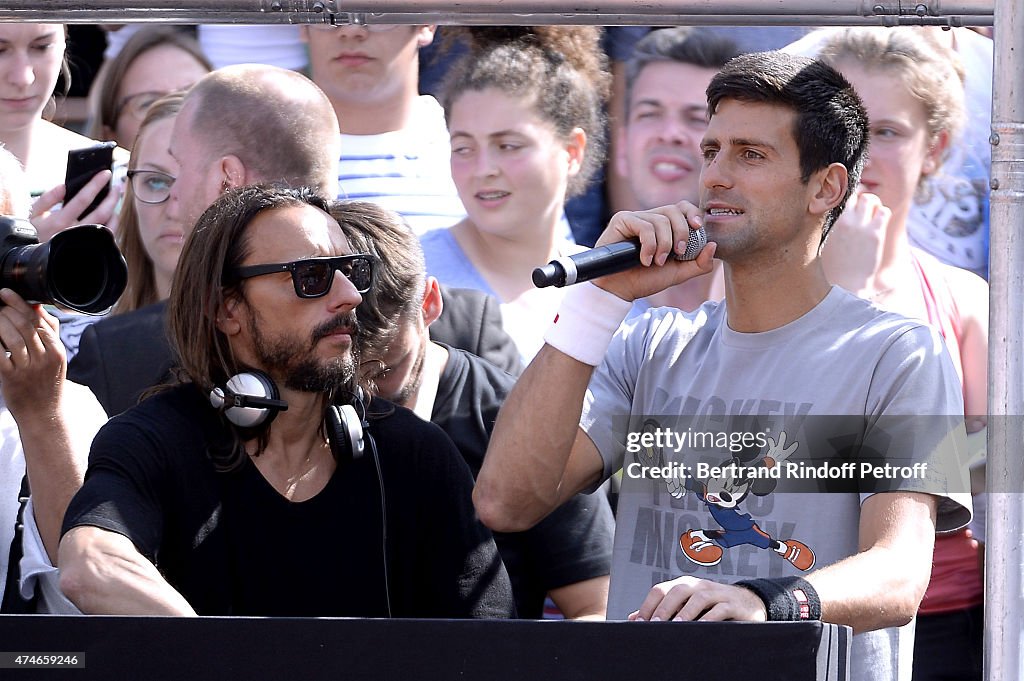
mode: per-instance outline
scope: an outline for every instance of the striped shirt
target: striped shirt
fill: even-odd
[[[339,163],[340,199],[369,201],[402,215],[416,234],[452,226],[466,215],[450,173],[450,141],[441,107],[433,97],[423,94],[416,100],[410,126],[404,129],[375,135],[342,135],[342,156]]]

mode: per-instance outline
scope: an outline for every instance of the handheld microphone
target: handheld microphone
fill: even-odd
[[[562,287],[627,270],[639,265],[641,247],[638,241],[626,241],[606,245],[572,255],[559,258],[542,267],[534,268],[532,275],[533,284],[538,288],[550,286]],[[707,242],[705,230],[702,226],[699,230],[690,230],[685,254],[673,256],[678,260],[686,261],[695,259]]]

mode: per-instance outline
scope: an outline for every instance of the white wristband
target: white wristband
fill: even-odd
[[[547,344],[585,364],[597,366],[601,363],[614,334],[632,307],[631,303],[589,282],[568,288],[553,323],[546,333],[544,339]]]

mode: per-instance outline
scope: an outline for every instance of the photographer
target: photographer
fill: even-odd
[[[30,305],[9,287],[9,282],[0,279],[0,339],[4,352],[0,353],[0,595],[3,599],[3,611],[53,611],[52,598],[58,593],[53,575],[61,520],[70,499],[82,483],[89,442],[107,417],[89,390],[65,379],[66,357],[58,333],[58,321],[38,305]],[[23,180],[20,167],[11,154],[0,147],[0,215],[25,214],[17,188]],[[34,578],[41,578],[41,603],[33,602]],[[32,500],[22,504],[30,481]],[[23,552],[27,559],[19,566],[19,559]],[[25,525],[23,538],[19,526]],[[24,587],[19,590],[19,575]]]

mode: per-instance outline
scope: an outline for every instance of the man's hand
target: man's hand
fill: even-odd
[[[39,305],[29,305],[13,289],[0,289],[0,341],[5,351],[0,356],[0,389],[11,413],[19,421],[29,414],[56,418],[60,408],[60,401],[66,370],[66,353],[58,334],[59,322]]]
[[[36,228],[40,242],[45,242],[57,233],[73,226],[83,224],[101,224],[116,232],[116,220],[115,209],[121,193],[116,187],[111,187],[107,197],[90,213],[78,219],[104,187],[110,183],[112,175],[110,170],[104,170],[96,174],[83,188],[80,192],[59,210],[53,211],[54,207],[63,201],[66,191],[65,184],[60,184],[39,196],[34,203],[30,212],[30,221]]]
[[[733,620],[762,622],[767,620],[767,614],[762,600],[751,591],[742,587],[686,576],[655,585],[638,610],[630,614],[627,619],[633,621],[720,621]]]
[[[643,211],[619,212],[614,215],[595,246],[599,246],[638,238],[641,245],[640,259],[643,267],[595,279],[596,285],[628,301],[648,296],[711,271],[716,244],[709,242],[694,261],[679,261],[674,258],[685,253],[691,228],[696,230],[703,224],[699,209],[689,202],[683,201],[676,204]]]

